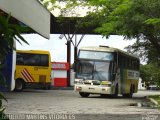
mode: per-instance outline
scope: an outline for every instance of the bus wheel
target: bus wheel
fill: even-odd
[[[24,87],[24,81],[20,79],[17,79],[15,83],[15,91],[23,91]]]
[[[44,85],[43,89],[46,90],[50,90],[51,89],[51,85],[45,84],[47,85]]]
[[[132,98],[133,94],[133,87],[131,85],[130,89],[130,93],[128,94],[123,94],[123,97],[128,98]]]
[[[130,92],[128,97],[131,98],[132,98],[133,94],[133,86],[130,87]]]
[[[48,85],[48,90],[51,90],[51,85]]]
[[[87,97],[91,94],[83,92],[79,92],[80,96],[83,97]]]
[[[117,98],[118,96],[118,84],[117,84],[115,89],[115,93],[113,95],[114,98]]]
[[[109,97],[105,94],[101,94],[99,95],[103,98]]]

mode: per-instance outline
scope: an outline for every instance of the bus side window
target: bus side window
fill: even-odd
[[[129,69],[132,69],[132,61],[129,57]]]
[[[47,55],[41,55],[41,66],[49,66],[48,62],[49,64],[49,56]]]
[[[40,62],[40,58],[41,60],[40,55],[35,55],[33,54],[31,58],[32,58],[30,62],[31,62],[31,65],[36,66],[40,66],[41,65]]]
[[[130,69],[130,60],[128,56],[127,59],[127,69]]]
[[[120,53],[118,56],[118,61],[119,67],[122,67],[122,61],[123,63],[122,59],[122,55]]]
[[[24,64],[23,55],[18,53],[17,52],[16,64],[19,65],[23,65]]]
[[[136,64],[137,62],[136,67],[138,71],[140,68],[140,61],[138,59],[137,61]]]
[[[118,67],[116,62],[113,62],[113,73],[115,74],[117,71]]]
[[[132,69],[134,70],[138,70],[138,64],[139,64],[138,60],[134,59],[132,61]]]
[[[134,60],[131,59],[131,69],[134,70]]]
[[[124,59],[125,63],[124,62],[125,65],[125,69],[129,68],[128,67],[128,59],[125,55],[125,61]]]
[[[24,65],[30,65],[28,66],[32,65],[30,66],[36,66],[40,65],[40,55],[35,55],[37,54],[33,55],[35,54],[27,54],[29,53],[23,55],[25,55],[24,61]]]
[[[135,58],[134,63],[134,69],[137,70],[138,70],[138,64],[139,64],[137,60]]]

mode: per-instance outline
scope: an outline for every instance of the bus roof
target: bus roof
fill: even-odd
[[[50,52],[49,51],[41,50],[16,50],[16,52],[21,53],[27,53],[40,54],[50,54]]]
[[[128,56],[134,57],[139,59],[139,57],[138,56],[134,54],[130,54],[126,52],[116,48],[105,46],[84,46],[86,47],[82,47],[78,50],[83,50],[92,51],[96,51],[109,52],[119,52],[124,54]]]

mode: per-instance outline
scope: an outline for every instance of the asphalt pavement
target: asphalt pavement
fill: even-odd
[[[98,95],[92,95],[87,98],[81,98],[79,94],[71,89],[65,89],[45,90],[41,90],[27,89],[22,92],[5,92],[4,94],[8,100],[8,104],[7,102],[3,102],[4,107],[6,107],[5,113],[12,119],[17,119],[21,118],[26,120],[31,119],[35,120],[44,119],[48,120],[49,119],[54,120],[54,119],[58,120],[62,119],[62,120],[66,119],[87,120],[160,120],[160,112],[157,107],[148,100],[145,96],[157,94],[160,94],[160,91],[139,91],[138,93],[134,94],[133,98],[123,98],[120,94],[118,98],[114,98],[110,97],[103,98]]]

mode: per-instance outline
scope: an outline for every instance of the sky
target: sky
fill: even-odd
[[[22,35],[29,44],[29,45],[22,43],[22,45],[17,42],[16,41],[16,46],[17,50],[45,50],[50,51],[51,57],[51,61],[60,62],[66,62],[67,60],[67,47],[65,43],[67,42],[64,36],[62,39],[59,39],[60,34],[51,34],[50,36],[50,40],[46,39],[38,34],[24,34]],[[134,40],[123,40],[125,39],[121,36],[114,35],[109,37],[109,39],[104,38],[103,39],[101,35],[85,35],[78,47],[79,48],[83,46],[96,46],[103,45],[111,47],[118,48],[122,50],[126,51],[124,48],[129,45],[133,44],[136,41]],[[74,55],[74,49],[72,44],[71,53],[71,63],[73,63]],[[79,41],[81,37],[81,35],[77,35],[77,41]],[[73,38],[73,43],[75,40],[75,38]]]
[[[23,34],[22,36],[26,39],[29,44],[30,45],[28,45],[24,43],[22,45],[17,42],[16,41],[16,46],[17,50],[45,50],[50,51],[51,57],[51,61],[60,62],[66,62],[67,60],[67,51],[66,40],[64,36],[63,39],[59,39],[60,34],[51,34],[50,36],[50,40],[46,39],[38,34]],[[136,41],[134,40],[123,40],[123,37],[121,36],[113,35],[115,36],[110,36],[109,39],[104,38],[103,39],[101,35],[85,35],[82,41],[78,47],[79,48],[83,46],[97,46],[102,45],[111,47],[118,48],[125,51],[124,48],[129,45],[133,44]],[[85,7],[78,6],[78,7],[73,10],[75,11],[66,11],[67,13],[67,15],[72,16],[76,15],[81,16],[81,17],[86,15],[89,10],[93,11],[94,8],[88,9],[88,7],[85,8]],[[73,63],[74,59],[74,49],[72,44],[71,55],[71,63]],[[55,8],[53,12],[52,10],[52,15],[53,13],[55,17],[56,16],[61,12],[57,10]],[[65,2],[64,4],[60,3],[61,7],[65,7]],[[77,41],[80,39],[81,35],[78,35],[77,37]],[[75,39],[76,38],[73,38],[73,43]],[[57,3],[58,5],[60,4],[58,3]]]

